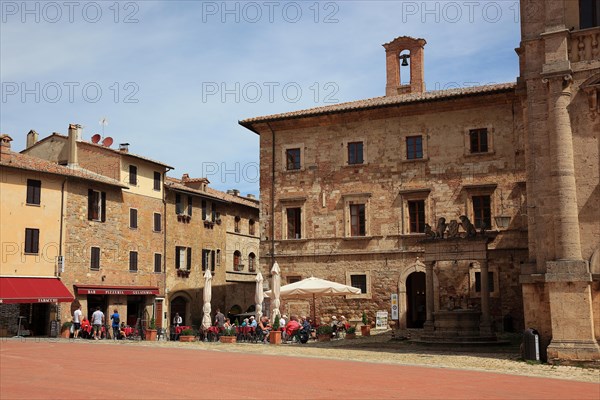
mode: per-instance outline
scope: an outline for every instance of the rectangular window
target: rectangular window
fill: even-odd
[[[366,225],[365,204],[350,204],[350,216],[351,236],[366,236]]]
[[[216,251],[216,265],[219,266],[221,265],[221,251],[222,250],[218,249]]]
[[[301,208],[286,208],[287,218],[287,239],[302,239],[301,230]]]
[[[162,230],[162,215],[159,213],[154,213],[153,216],[153,231],[156,232],[161,232]]]
[[[138,225],[137,217],[138,215],[138,210],[133,208],[131,208],[130,211],[130,228],[135,229],[137,229]]]
[[[182,198],[181,194],[177,193],[176,193],[175,197],[176,209],[176,214],[179,215],[183,214],[184,213],[183,209]]]
[[[367,292],[367,279],[366,275],[351,275],[351,286],[360,289],[362,294],[368,293]]]
[[[192,216],[193,198],[191,195],[188,195],[188,199],[187,214],[188,216]]]
[[[580,29],[585,29],[600,26],[600,0],[579,0]]]
[[[99,270],[100,268],[100,248],[98,247],[91,247],[90,258],[90,269],[95,270]]]
[[[205,221],[207,220],[208,211],[207,210],[207,204],[206,200],[202,200],[201,202],[202,212],[202,220]]]
[[[490,271],[488,271],[488,283],[489,293],[492,293],[494,290],[494,273]],[[481,292],[481,272],[475,272],[475,291],[477,292]]]
[[[408,160],[419,159],[423,159],[423,145],[422,136],[420,135],[418,136],[414,136],[406,137],[406,148],[407,152],[406,156]]]
[[[211,203],[211,220],[212,222],[216,222],[217,218],[218,218],[217,213],[218,215],[216,203],[212,202],[214,203]]]
[[[301,152],[300,148],[295,148],[293,149],[287,149],[286,152],[286,160],[287,170],[299,170],[301,167]]]
[[[416,200],[414,201],[408,201],[409,216],[410,224],[410,233],[423,233],[425,230],[425,200]]]
[[[39,253],[39,229],[33,228],[26,228],[25,233],[25,253],[30,254],[35,254]]]
[[[363,159],[363,142],[352,142],[348,144],[348,164],[350,165],[359,164],[363,164],[364,160]]]
[[[187,270],[191,270],[192,249],[187,247],[177,246],[175,254],[175,259],[176,269]]]
[[[255,221],[252,219],[250,219],[249,222],[249,235],[255,235]]]
[[[106,220],[106,193],[93,190],[89,188],[88,193],[88,220],[91,220],[105,222]]]
[[[137,272],[138,268],[138,252],[136,251],[130,251],[129,264],[129,271],[132,272]]]
[[[41,189],[41,181],[39,180],[27,179],[27,192],[26,203],[32,205],[40,205]]]
[[[129,184],[133,185],[137,185],[137,167],[133,165],[130,165],[129,168]]]
[[[474,217],[474,224],[475,228],[480,229],[491,229],[491,210],[490,205],[491,201],[489,195],[485,195],[481,196],[472,196],[472,202]]]
[[[154,255],[154,272],[157,273],[161,273],[162,271],[162,254],[156,253]]]
[[[156,172],[155,170],[154,175],[154,183],[153,188],[155,191],[159,191],[161,190],[161,186],[162,176],[160,172]]]
[[[210,263],[209,265],[210,259],[210,255],[211,251],[207,249],[203,249],[202,252],[202,271],[206,271],[207,268],[210,268]]]
[[[470,147],[470,153],[484,153],[488,152],[488,132],[487,128],[483,128],[479,129],[472,129],[469,131]]]

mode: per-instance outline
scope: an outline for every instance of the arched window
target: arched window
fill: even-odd
[[[256,257],[254,253],[250,253],[248,257],[248,265],[250,273],[255,271],[255,259]]]
[[[250,219],[249,222],[249,235],[255,235],[255,223],[254,219]]]
[[[233,267],[235,271],[240,271],[243,269],[243,265],[241,263],[241,255],[240,251],[236,250],[233,255]]]
[[[234,230],[236,233],[240,233],[241,232],[240,227],[240,222],[241,218],[238,216],[236,216],[234,220]]]

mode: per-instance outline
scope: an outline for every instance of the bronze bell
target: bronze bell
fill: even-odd
[[[402,62],[401,66],[405,66],[404,67],[409,65],[407,59],[411,56],[407,55],[403,55],[402,57],[401,55],[402,61]]]

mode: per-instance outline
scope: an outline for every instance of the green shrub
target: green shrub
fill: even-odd
[[[235,336],[237,335],[237,331],[236,330],[234,326],[227,328],[223,330],[222,335],[223,336]]]
[[[363,325],[368,325],[368,320],[367,315],[365,311],[363,311],[362,316],[362,321]]]
[[[317,328],[317,334],[320,335],[331,335],[333,331],[333,329],[331,326],[327,325],[322,325]]]
[[[194,336],[195,334],[194,330],[192,329],[186,329],[181,332],[181,335],[186,336]]]
[[[355,334],[356,332],[356,327],[354,326],[352,326],[348,328],[346,332],[348,334]]]
[[[67,321],[62,324],[62,330],[66,330],[70,329],[73,324],[71,321]]]
[[[273,330],[278,330],[280,327],[280,316],[278,313],[275,317],[274,321],[273,326],[272,325]]]

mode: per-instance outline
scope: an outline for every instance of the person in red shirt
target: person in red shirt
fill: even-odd
[[[284,332],[284,339],[289,340],[295,335],[302,326],[300,324],[297,319],[297,316],[291,314],[290,321],[286,324]]]

